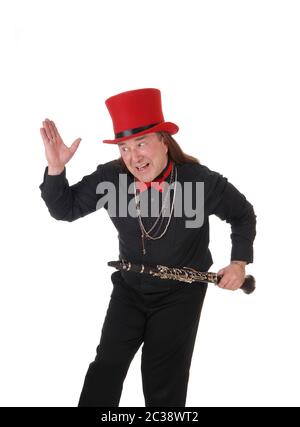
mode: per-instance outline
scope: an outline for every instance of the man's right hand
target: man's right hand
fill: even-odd
[[[44,145],[45,149],[46,158],[48,162],[48,175],[58,175],[63,171],[66,164],[73,156],[77,149],[80,143],[81,138],[77,138],[69,148],[64,143],[53,121],[46,119],[43,122],[43,126],[40,130]]]

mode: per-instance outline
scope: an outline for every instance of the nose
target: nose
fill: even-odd
[[[142,156],[141,153],[137,152],[139,151],[135,149],[133,149],[131,153],[131,159],[134,164],[139,163],[140,160],[142,160]]]

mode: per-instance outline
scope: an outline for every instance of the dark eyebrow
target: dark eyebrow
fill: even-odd
[[[141,136],[136,138],[134,141],[138,141],[145,138],[146,136],[147,135],[143,135]]]
[[[143,139],[147,136],[146,135],[142,135],[142,136],[135,138],[134,141],[138,141]],[[123,146],[127,143],[121,143],[123,142],[117,144],[120,146]]]

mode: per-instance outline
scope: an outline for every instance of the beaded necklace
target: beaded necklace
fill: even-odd
[[[169,226],[174,207],[174,203],[175,199],[177,182],[177,168],[173,164],[172,168],[170,180],[170,184],[167,191],[161,210],[156,220],[150,229],[146,230],[142,221],[141,215],[140,204],[140,198],[137,192],[136,186],[136,182],[134,179],[134,192],[137,214],[140,228],[141,232],[142,246],[142,251],[144,255],[146,252],[144,240],[147,239],[153,240],[157,240],[164,236]],[[160,235],[155,237],[150,235],[151,232],[158,223],[162,215],[160,225],[159,223],[157,232],[161,227],[164,220],[163,214],[165,210],[168,197],[170,197],[170,192],[171,186],[175,180],[174,194],[169,218],[165,228]],[[175,178],[173,181],[174,171],[175,169]]]

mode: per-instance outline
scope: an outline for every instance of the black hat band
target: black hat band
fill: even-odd
[[[115,133],[115,138],[121,138],[127,136],[133,135],[148,129],[153,127],[160,123],[155,123],[153,124],[142,127],[135,128],[127,130],[121,132]]]

